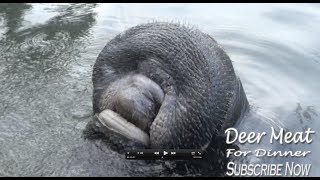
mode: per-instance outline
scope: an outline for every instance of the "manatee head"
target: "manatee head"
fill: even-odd
[[[93,68],[93,109],[95,117],[91,124],[95,131],[102,133],[106,138],[106,142],[116,146],[115,151],[122,152],[126,149],[148,148],[159,149],[202,149],[208,154],[208,162],[202,167],[208,169],[220,167],[225,167],[220,160],[224,158],[225,142],[222,135],[225,129],[231,126],[244,115],[248,108],[248,102],[240,80],[236,75],[229,57],[218,43],[209,35],[197,29],[188,27],[178,24],[162,22],[156,22],[135,26],[120,34],[107,43],[99,55]]]

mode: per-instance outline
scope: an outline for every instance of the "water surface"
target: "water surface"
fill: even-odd
[[[252,112],[237,125],[240,130],[261,132],[270,130],[270,126],[286,128],[291,131],[302,131],[309,127],[317,131],[311,145],[282,145],[265,142],[254,145],[241,145],[242,149],[253,149],[258,148],[289,150],[309,150],[313,152],[305,158],[258,158],[250,157],[246,160],[252,163],[271,162],[275,163],[289,161],[312,164],[311,176],[320,176],[320,160],[317,153],[320,149],[319,129],[320,92],[320,41],[318,37],[320,32],[320,6],[316,4],[63,4],[58,4],[0,4],[0,172],[0,176],[94,176],[171,175],[163,173],[163,163],[157,167],[139,166],[139,162],[119,161],[123,156],[100,145],[98,141],[93,142],[82,137],[82,133],[87,123],[91,120],[92,108],[91,100],[92,92],[91,72],[96,58],[108,40],[124,30],[137,24],[156,21],[164,21],[177,22],[198,28],[211,35],[220,43],[231,58],[236,72],[241,79],[251,107]]]

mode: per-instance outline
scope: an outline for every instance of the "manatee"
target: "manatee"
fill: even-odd
[[[225,142],[223,136],[225,129],[232,126],[248,112],[249,106],[241,81],[235,72],[230,58],[216,40],[209,35],[197,29],[176,23],[160,22],[153,22],[139,25],[131,28],[118,35],[108,42],[97,58],[93,68],[92,80],[93,84],[93,111],[95,115],[93,126],[95,130],[102,133],[118,146],[116,150],[123,153],[125,149],[145,148],[158,149],[200,149],[207,153],[206,163],[201,162],[203,166],[197,166],[201,168],[210,169],[209,167],[219,168],[224,167],[222,161],[224,154]]]

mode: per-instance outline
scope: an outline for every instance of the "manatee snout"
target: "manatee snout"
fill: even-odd
[[[113,84],[111,84],[115,90],[112,96],[109,97],[107,101],[109,102],[107,109],[101,112],[98,116],[100,121],[101,121],[110,125],[106,127],[111,127],[126,138],[130,138],[143,144],[147,147],[149,146],[149,133],[150,127],[153,121],[156,116],[164,98],[164,93],[158,84],[153,81],[145,76],[140,74],[136,74],[132,75],[128,75],[123,77]],[[111,126],[116,126],[116,128]]]
[[[125,77],[125,84],[122,86],[114,97],[114,110],[121,115],[126,119],[144,131],[148,133],[151,124],[156,115],[163,100],[164,94],[161,88],[154,82],[148,78],[142,75],[135,75],[133,76],[129,76]]]

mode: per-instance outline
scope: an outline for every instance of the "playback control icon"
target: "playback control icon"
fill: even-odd
[[[169,160],[186,160],[199,159],[203,159],[204,155],[202,150],[192,149],[179,149],[175,150],[171,149],[166,150],[160,149],[142,149],[138,150],[133,150],[127,151],[125,155],[126,159],[141,160],[154,160],[158,159]]]

